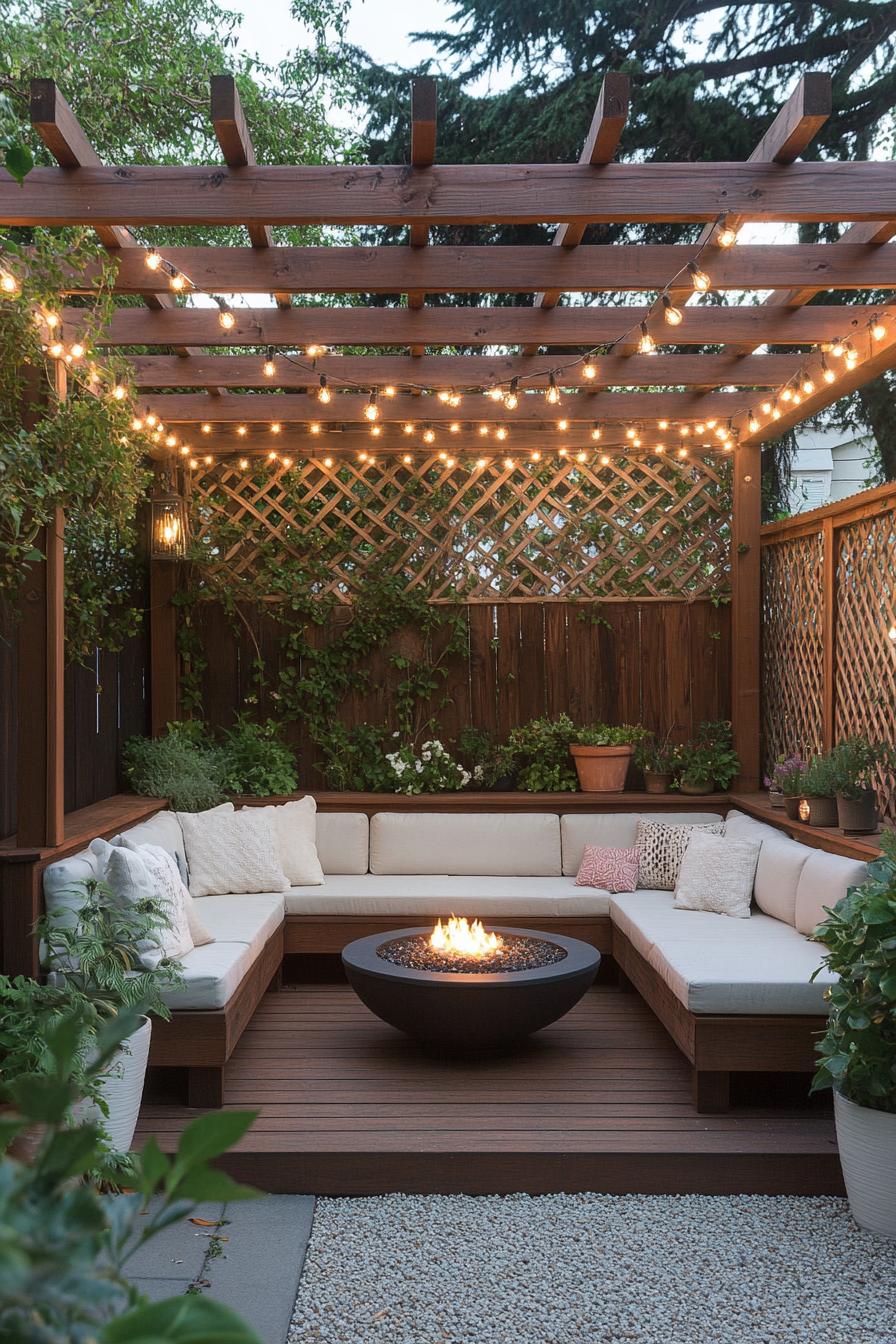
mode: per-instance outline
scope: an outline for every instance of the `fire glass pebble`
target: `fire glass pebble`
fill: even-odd
[[[433,950],[426,935],[417,935],[409,938],[397,939],[376,948],[378,956],[395,964],[417,970],[462,973],[492,973],[531,970],[559,962],[567,956],[566,951],[558,945],[543,939],[509,935],[502,935],[502,946],[494,952],[482,957],[455,955]]]

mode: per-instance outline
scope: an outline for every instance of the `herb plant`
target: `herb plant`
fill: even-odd
[[[515,777],[517,789],[530,792],[558,792],[575,791],[578,786],[574,764],[569,752],[570,744],[578,740],[576,726],[568,715],[562,714],[554,718],[544,717],[534,719],[511,730],[504,749],[508,772]]]
[[[132,788],[141,795],[166,798],[173,809],[190,812],[208,809],[223,801],[225,789],[225,762],[221,752],[206,741],[203,733],[190,723],[168,723],[166,735],[158,738],[134,738],[126,743],[123,755],[125,772]]]
[[[818,755],[811,759],[805,771],[802,781],[802,793],[808,797],[821,797],[833,799],[836,795],[838,787],[838,770],[836,764],[831,755]]]
[[[270,719],[261,724],[254,722],[245,714],[240,714],[233,727],[224,731],[221,752],[223,760],[223,788],[228,793],[262,796],[288,794],[298,790],[298,780],[294,753],[282,740],[280,727]]]
[[[787,756],[781,756],[774,763],[770,776],[765,777],[764,786],[769,789],[776,789],[786,796],[792,797],[802,793],[804,773],[807,767],[807,762],[798,754],[794,753]]]
[[[881,838],[883,855],[870,865],[867,882],[850,890],[812,934],[826,945],[825,966],[839,976],[838,982],[826,990],[830,1013],[826,1033],[816,1048],[821,1060],[813,1084],[813,1091],[834,1085],[847,1098],[861,1106],[896,1114],[896,835],[885,831]]]
[[[873,742],[862,736],[855,736],[845,740],[834,747],[829,754],[837,793],[845,799],[858,801],[866,791],[873,790],[880,774],[896,768],[896,750],[893,745],[881,742]]]

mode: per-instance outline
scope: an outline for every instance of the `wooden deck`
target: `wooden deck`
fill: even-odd
[[[638,995],[596,986],[570,1015],[507,1056],[461,1060],[430,1056],[373,1016],[344,984],[321,984],[267,995],[226,1070],[225,1105],[260,1110],[253,1128],[223,1164],[235,1176],[269,1191],[329,1194],[582,1191],[662,1193],[840,1193],[842,1185],[831,1116],[825,1105],[794,1109],[740,1108],[725,1116],[698,1117],[691,1103],[688,1066]],[[136,1142],[153,1132],[167,1148],[193,1113],[184,1107],[148,1105],[142,1113]]]

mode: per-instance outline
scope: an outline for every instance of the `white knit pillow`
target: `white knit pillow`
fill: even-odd
[[[749,918],[754,879],[761,846],[761,841],[704,834],[692,835],[682,862],[674,898],[674,908],[710,912],[738,918]]]
[[[143,969],[155,970],[164,957],[179,957],[193,948],[181,895],[182,883],[174,859],[162,850],[172,867],[163,869],[161,863],[149,863],[140,848],[131,843],[112,845],[99,837],[88,846],[97,859],[99,875],[120,901],[135,904],[145,900],[153,900],[161,905],[171,927],[159,927],[155,938],[139,940],[137,947]]]
[[[316,802],[314,798],[308,796],[280,805],[271,805],[246,809],[266,816],[272,821],[278,840],[282,866],[291,886],[322,885],[325,879],[316,848]]]
[[[190,877],[190,893],[195,897],[216,894],[235,894],[286,891],[290,885],[282,867],[277,837],[271,820],[257,809],[249,808],[238,811],[192,815],[187,813],[178,813],[183,830]]]
[[[136,854],[145,866],[154,888],[154,897],[161,905],[169,919],[170,927],[162,929],[162,942],[165,953],[170,957],[181,957],[193,949],[195,945],[190,926],[188,907],[191,900],[189,892],[183,882],[175,857],[162,847],[153,844],[137,845],[130,841],[127,836],[122,836],[118,848]]]
[[[680,866],[692,834],[697,830],[720,835],[723,829],[723,822],[697,825],[655,822],[641,819],[638,824],[636,843],[639,855],[638,889],[674,890],[678,877]]]

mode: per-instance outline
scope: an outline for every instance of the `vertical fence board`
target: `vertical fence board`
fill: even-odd
[[[486,603],[470,606],[468,614],[471,710],[471,722],[493,736],[498,733],[497,694],[497,664],[494,643],[494,608]]]

